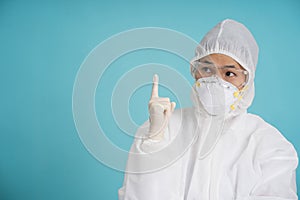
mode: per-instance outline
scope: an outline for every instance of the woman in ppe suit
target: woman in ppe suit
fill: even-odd
[[[242,200],[250,199],[257,200],[297,200],[295,172],[298,164],[297,154],[292,144],[288,142],[280,132],[258,116],[248,113],[247,109],[251,104],[254,97],[254,80],[255,70],[258,58],[258,47],[254,38],[247,28],[240,23],[226,18],[206,34],[196,49],[194,58],[191,62],[191,72],[195,79],[191,95],[194,104],[193,108],[175,109],[175,102],[170,102],[169,98],[158,97],[158,75],[153,76],[153,85],[151,98],[149,104],[149,119],[138,130],[128,158],[123,187],[119,189],[119,200],[227,200],[231,199]]]

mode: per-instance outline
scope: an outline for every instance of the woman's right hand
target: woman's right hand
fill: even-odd
[[[158,86],[159,78],[157,74],[156,73],[153,77],[153,84],[151,97],[149,102],[148,107],[150,118],[150,120],[149,137],[154,140],[162,140],[167,126],[168,124],[169,119],[175,108],[176,104],[175,102],[170,102],[170,99],[166,97],[159,97],[158,94]]]

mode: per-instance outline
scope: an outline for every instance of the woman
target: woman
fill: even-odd
[[[158,76],[154,75],[152,93],[149,105],[150,118],[136,133],[136,139],[133,143],[127,165],[128,173],[125,174],[124,185],[119,191],[119,199],[130,200],[190,200],[269,199],[297,199],[295,173],[298,163],[297,154],[292,144],[288,142],[278,130],[257,116],[247,112],[247,108],[251,105],[254,95],[254,78],[258,55],[258,47],[254,38],[248,29],[239,22],[227,19],[218,24],[206,34],[196,49],[195,57],[191,62],[191,72],[195,80],[191,95],[194,104],[192,108],[174,110],[176,104],[167,98],[158,97]],[[137,154],[143,155],[143,158],[134,155]]]

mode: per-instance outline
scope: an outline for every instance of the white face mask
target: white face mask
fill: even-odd
[[[202,78],[197,80],[193,87],[196,93],[198,99],[208,114],[215,116],[220,115],[224,115],[234,110],[237,103],[242,97],[243,90],[239,91],[237,87],[228,82],[227,82],[222,79],[215,76],[210,77]]]

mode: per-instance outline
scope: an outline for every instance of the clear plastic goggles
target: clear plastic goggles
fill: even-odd
[[[193,76],[196,80],[202,78],[210,77],[215,76],[219,77],[228,82],[229,82],[238,87],[244,86],[246,83],[248,79],[248,72],[245,70],[236,68],[236,66],[232,65],[223,66],[219,67],[209,62],[209,63],[204,61],[204,62],[197,60],[198,61],[193,61],[191,64],[191,72]]]

